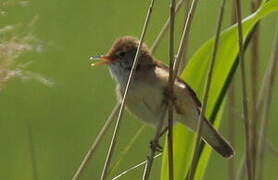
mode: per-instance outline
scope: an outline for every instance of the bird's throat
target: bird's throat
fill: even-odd
[[[127,83],[130,72],[130,69],[132,68],[124,67],[120,64],[112,64],[110,65],[109,66],[109,70],[112,77],[121,87],[126,85],[126,83]]]

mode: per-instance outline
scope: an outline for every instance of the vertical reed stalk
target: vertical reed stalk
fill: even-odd
[[[278,56],[278,24],[276,28],[276,33],[275,35],[271,61],[269,67],[269,71],[266,72],[267,76],[265,85],[266,85],[264,102],[263,115],[262,121],[261,122],[259,134],[258,139],[259,137],[258,146],[258,153],[257,158],[258,166],[258,170],[256,174],[256,180],[258,180],[262,179],[263,175],[264,156],[266,140],[266,130],[268,122],[271,102],[272,98],[273,89],[275,76],[276,75]]]
[[[232,79],[231,85],[229,91],[228,97],[229,107],[228,116],[229,116],[228,120],[228,124],[229,138],[231,145],[234,146],[235,144],[235,122],[236,118],[234,117],[234,113],[233,111],[235,107],[235,98],[236,100],[235,93],[235,89],[236,84],[235,81],[235,77],[233,81]],[[228,160],[228,164],[229,178],[231,180],[235,180],[236,175],[235,172],[235,160],[236,159],[232,158]],[[231,24],[235,24],[236,22],[236,16],[235,11],[232,11],[231,20]],[[233,1],[232,4],[232,9],[235,9],[235,1]]]
[[[185,20],[185,24],[183,30],[182,36],[178,50],[175,60],[174,65],[174,78],[176,78],[176,76],[180,67],[179,67],[181,63],[182,57],[183,52],[186,48],[188,38],[191,28],[192,22],[195,12],[198,2],[198,0],[192,0],[191,6],[186,19]]]
[[[170,17],[169,17],[163,26],[155,40],[152,45],[150,49],[150,51],[152,54],[155,53],[156,49],[157,51],[158,46],[160,43],[162,39],[165,35],[168,29],[169,29],[170,23]],[[181,8],[183,3],[184,3],[185,0],[180,0],[177,4],[175,10],[175,16],[178,13]]]
[[[269,81],[269,75],[275,72],[276,71],[272,70],[276,68],[274,67],[278,65],[273,65],[274,61],[272,58],[272,61],[266,71],[263,80],[262,85],[258,94],[260,94],[259,95],[256,102],[256,110],[258,113],[260,109],[264,107],[263,106],[265,102],[263,97],[265,97],[266,91]],[[238,171],[236,180],[242,180],[244,177],[244,173],[245,171],[243,170],[246,164],[246,158],[245,155],[242,159],[242,162],[240,166]],[[260,153],[258,151],[257,155],[257,165],[258,165],[256,174],[254,175],[258,176],[258,173],[261,168],[259,167],[261,163],[258,160],[259,159],[258,157]],[[260,137],[258,130],[256,131],[259,142],[258,143],[258,149],[263,145],[260,141]],[[272,149],[271,143],[269,140],[264,144],[267,145],[269,149]],[[273,54],[275,51],[276,50],[273,50]],[[274,56],[275,55],[271,56],[274,57]],[[275,76],[273,75],[272,75],[273,77]],[[270,150],[272,151],[274,150]],[[277,40],[277,37],[276,38]],[[275,153],[275,150],[274,151]],[[257,177],[256,178],[257,180]]]
[[[255,31],[253,37],[251,41],[251,59],[250,63],[251,71],[250,77],[251,87],[251,100],[252,98],[250,113],[250,132],[251,136],[250,138],[252,151],[253,167],[253,171],[255,174],[256,170],[256,162],[257,136],[256,129],[257,131],[258,117],[258,113],[256,110],[256,104],[258,88],[257,86],[258,78],[259,52],[259,23],[257,23],[255,27]],[[251,0],[251,12],[253,13],[258,9],[260,2],[260,0]]]
[[[35,152],[33,138],[32,130],[30,125],[28,121],[27,123],[27,133],[29,141],[30,151],[31,162],[32,168],[33,179],[36,180],[40,179],[39,178],[38,173],[36,160],[35,156]]]
[[[239,52],[239,56],[241,75],[242,95],[243,112],[244,116],[245,132],[245,147],[247,166],[247,171],[248,179],[250,180],[254,180],[253,171],[253,166],[252,151],[250,143],[250,123],[248,109],[247,93],[246,82],[246,77],[245,68],[244,55],[243,42],[242,25],[241,18],[242,20],[241,11],[241,5],[240,0],[235,0],[236,2],[236,10],[238,29],[238,38]]]
[[[84,158],[81,163],[79,167],[75,173],[72,179],[75,180],[79,179],[86,167],[88,163],[91,159],[93,155],[99,144],[103,138],[115,117],[116,113],[117,114],[120,107],[120,103],[118,103],[114,108],[109,117],[106,121],[101,130],[98,134],[96,139],[92,145]],[[166,22],[160,32],[152,46],[151,51],[153,53],[155,52],[162,38],[164,37],[165,33],[169,27],[170,22],[169,17]],[[182,5],[182,3],[186,0],[180,0],[177,4],[175,10],[175,15],[181,9]]]
[[[208,73],[207,78],[208,76],[206,83],[204,91],[204,96],[203,103],[199,117],[198,121],[197,132],[196,140],[195,145],[193,158],[191,163],[191,167],[189,171],[189,174],[188,179],[191,180],[195,177],[194,176],[198,161],[198,154],[199,156],[198,150],[200,142],[202,127],[203,120],[205,119],[206,106],[207,106],[209,95],[211,84],[213,73],[214,68],[216,59],[219,42],[219,38],[220,36],[223,19],[225,7],[225,4],[226,0],[223,0],[221,5],[220,8],[219,18],[217,23],[217,27],[215,39],[214,46],[212,54],[212,57]]]
[[[245,152],[240,162],[239,169],[238,167],[236,178],[235,180],[244,180],[244,178],[246,171],[246,155],[245,157],[246,153]]]
[[[139,56],[139,52],[145,37],[145,36],[152,12],[153,7],[154,3],[154,0],[151,0],[151,1],[147,14],[143,28],[139,43],[138,47],[134,60],[129,76],[124,93],[118,115],[116,125],[114,129],[113,135],[111,141],[108,152],[106,158],[102,173],[101,178],[101,180],[105,180],[107,177],[108,170],[111,163],[112,158],[119,132],[121,123],[122,115],[123,117],[124,108],[126,101],[127,94],[136,68]]]
[[[116,113],[118,113],[118,111],[120,107],[120,103],[117,103],[114,108],[113,110],[106,121],[101,130],[98,134],[95,140],[91,146],[89,150],[85,156],[77,170],[74,175],[72,179],[73,180],[78,180],[84,171],[87,166],[88,162],[92,159],[93,155],[97,148],[99,144],[103,138],[115,117]]]
[[[156,129],[156,132],[152,141],[151,142],[151,150],[150,154],[147,158],[147,162],[144,170],[142,180],[148,180],[151,172],[151,167],[152,169],[153,162],[155,155],[155,154],[157,150],[159,139],[161,135],[161,132],[166,113],[168,106],[168,102],[166,105],[165,103],[161,105],[161,112],[164,112],[161,114],[160,121]]]
[[[187,48],[185,48],[182,52],[181,58],[181,62],[178,69],[178,75],[181,75],[184,70],[187,63]],[[189,10],[190,6],[190,4],[191,0],[187,0],[185,4],[184,11],[184,19],[186,19],[186,18],[188,15]],[[188,45],[188,39],[189,38],[185,39],[185,47],[189,46]],[[186,22],[186,21],[185,20],[183,25],[184,27]]]
[[[168,142],[168,168],[169,180],[174,180],[174,171],[173,152],[173,126],[174,106],[174,80],[175,82],[174,73],[174,44],[175,16],[175,8],[176,4],[175,0],[171,0],[170,9],[170,22],[169,41],[169,76],[168,89],[169,95],[168,104],[168,134],[167,138]]]
[[[136,141],[139,137],[145,128],[145,125],[142,125],[136,132],[132,137],[128,144],[126,146],[121,153],[120,158],[111,166],[111,170],[109,171],[108,175],[114,172],[120,164],[122,160],[126,157],[127,153],[129,152],[131,148],[135,143]]]
[[[229,105],[228,112],[229,120],[228,118],[228,123],[229,139],[232,146],[236,145],[235,144],[235,122],[236,118],[234,117],[234,113],[233,111],[235,107],[235,84],[236,83],[232,82],[230,88],[228,99]],[[234,158],[232,158],[228,160],[228,164],[229,178],[231,180],[235,180],[235,162]]]

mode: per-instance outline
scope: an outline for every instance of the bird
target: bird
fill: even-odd
[[[169,96],[168,91],[169,67],[165,64],[155,58],[150,52],[146,44],[143,43],[139,50],[138,62],[130,86],[126,99],[126,106],[128,111],[129,111],[146,124],[156,129],[164,113],[163,128],[168,126],[166,119],[167,117],[166,110],[162,108]],[[100,65],[108,65],[111,76],[117,82],[116,91],[118,99],[121,100],[123,97],[128,78],[131,71],[135,56],[139,45],[139,41],[137,38],[130,36],[124,36],[115,40],[111,48],[106,55],[93,56],[89,59],[97,59],[101,61],[92,64],[93,66]],[[198,125],[198,121],[202,105],[193,89],[183,80],[178,77],[175,80],[173,89],[174,123],[178,122],[184,125],[193,131],[196,131]],[[234,152],[233,148],[229,143],[212,125],[206,118],[202,118],[202,129],[200,133],[202,140],[208,144],[218,153],[225,158],[230,158],[234,156]]]

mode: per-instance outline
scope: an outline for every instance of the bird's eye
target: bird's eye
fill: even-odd
[[[120,57],[124,57],[126,53],[126,52],[123,51],[118,54]]]

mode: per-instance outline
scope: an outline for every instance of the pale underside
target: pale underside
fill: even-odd
[[[158,65],[148,69],[143,69],[136,71],[133,81],[131,82],[126,101],[127,109],[145,123],[155,128],[159,128],[159,123],[163,118],[163,126],[160,131],[165,129],[168,124],[167,107],[168,95],[167,91],[169,74],[166,68]],[[196,130],[197,128],[200,108],[201,105],[192,89],[181,80],[177,79],[174,85],[174,122],[180,122],[192,130]],[[229,144],[212,126],[206,119],[203,119],[203,124],[201,132],[201,137],[219,153],[226,158],[232,157],[234,152],[232,148]],[[117,93],[120,100],[124,93],[125,87],[129,73],[128,71],[122,71],[121,69],[110,66],[111,75],[118,81]]]
[[[139,61],[134,71],[134,75],[129,88],[126,101],[126,105],[129,110],[141,120],[155,128],[161,128],[157,125],[163,120],[163,126],[160,130],[164,130],[168,123],[167,110],[167,105],[169,94],[167,90],[168,85],[169,69],[167,66],[160,62],[153,59],[146,48],[143,47],[141,51],[141,56],[139,57]],[[130,37],[120,39],[113,45],[112,50],[108,53],[110,58],[113,58],[109,64],[109,69],[113,78],[115,79],[118,85],[117,92],[120,100],[122,98],[124,93],[126,84],[132,68],[133,61],[136,51],[135,51],[138,47],[138,43],[136,39]],[[192,130],[196,130],[198,122],[201,104],[192,89],[184,82],[180,79],[178,77],[174,84],[174,94],[173,92],[174,100],[174,122],[179,122],[185,125]],[[204,117],[202,123],[201,134],[202,138],[224,157],[231,157],[234,153],[232,148],[218,132],[213,127]]]
[[[126,103],[128,110],[137,116],[141,120],[152,127],[156,128],[162,117],[164,117],[164,127],[168,126],[167,125],[167,113],[165,113],[165,107],[167,100],[167,95],[166,91],[168,84],[168,73],[164,69],[156,67],[153,71],[144,72],[144,74],[136,74],[136,81],[133,81],[129,90]],[[178,121],[190,128],[195,129],[199,113],[198,112],[198,107],[191,95],[188,88],[184,83],[178,82],[176,80],[174,87],[175,105],[174,118],[175,122]],[[119,97],[121,97],[124,87],[118,87],[119,91]],[[142,76],[149,77],[143,80]]]

